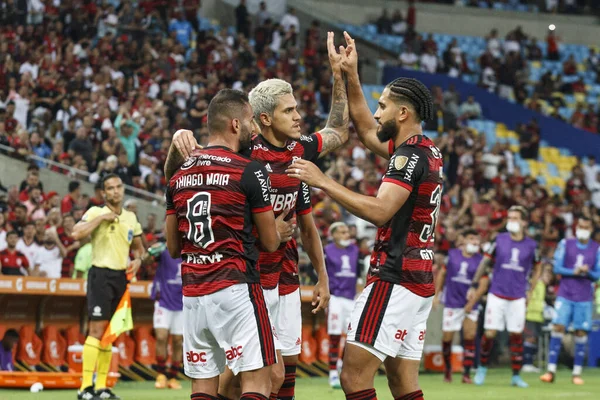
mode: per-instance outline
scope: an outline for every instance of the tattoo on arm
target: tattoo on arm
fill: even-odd
[[[473,279],[473,284],[475,285],[479,284],[479,282],[484,273],[489,273],[492,269],[493,265],[492,260],[488,257],[484,257],[479,266]]]
[[[326,127],[320,132],[323,140],[321,156],[338,148],[348,140],[349,132],[348,128],[349,118],[349,111],[346,85],[342,77],[334,77],[332,103]]]
[[[180,153],[174,145],[171,145],[164,167],[164,172],[167,183],[176,172],[177,170],[185,161]]]

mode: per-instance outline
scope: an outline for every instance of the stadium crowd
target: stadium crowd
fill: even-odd
[[[475,54],[465,52],[456,39],[450,42],[439,57],[438,48],[439,44],[435,41],[432,34],[419,33],[416,28],[416,10],[410,5],[405,17],[399,8],[391,16],[385,8],[382,14],[375,22],[378,34],[403,36],[404,40],[396,63],[405,68],[417,69],[430,73],[442,73],[454,77],[477,76],[478,85],[504,98],[515,101],[532,110],[564,121],[565,117],[559,113],[559,109],[566,106],[565,96],[570,95],[586,96],[588,88],[581,74],[581,68],[572,55],[568,58],[562,57],[560,49],[560,39],[554,30],[549,30],[545,39],[546,51],[539,45],[538,39],[528,34],[520,27],[510,30],[503,39],[496,29],[492,29],[486,37],[486,48],[484,52]],[[600,131],[600,110],[592,104],[584,105],[579,97],[575,112],[566,121],[579,128],[595,133]],[[530,62],[538,62],[543,60],[562,61],[562,72],[556,74],[545,72],[538,81],[532,82],[529,75]],[[596,72],[596,80],[600,79],[600,60],[595,48],[591,47],[583,66],[584,70]]]

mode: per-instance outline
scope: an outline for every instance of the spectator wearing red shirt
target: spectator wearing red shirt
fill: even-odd
[[[408,26],[414,28],[416,27],[416,9],[414,4],[414,0],[409,0],[409,5],[406,20]]]
[[[577,64],[574,58],[574,55],[571,54],[567,60],[563,63],[563,73],[565,76],[569,76],[576,75],[577,73]]]
[[[61,213],[63,214],[71,212],[72,208],[75,206],[81,195],[80,182],[76,181],[71,181],[68,187],[69,193],[62,199],[61,204]]]
[[[75,240],[72,236],[72,231],[75,224],[75,220],[72,214],[66,214],[63,218],[63,231],[59,235],[59,240],[65,248],[67,253],[62,262],[61,276],[64,278],[70,278],[73,273],[74,260],[78,250],[80,247],[80,242]]]
[[[7,241],[7,248],[0,252],[0,263],[2,275],[24,276],[28,275],[29,262],[26,256],[15,248],[19,238],[18,232],[12,231],[7,233],[6,239]]]
[[[560,57],[558,45],[558,38],[555,36],[554,31],[549,31],[546,41],[547,41],[547,58],[550,60],[556,61],[560,60]]]

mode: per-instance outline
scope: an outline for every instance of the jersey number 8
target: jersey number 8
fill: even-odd
[[[433,237],[439,213],[441,201],[442,194],[441,185],[437,185],[431,195],[430,204],[435,206],[434,210],[430,213],[431,220],[431,224],[424,224],[420,237],[420,241],[426,243],[430,241]]]
[[[187,212],[186,217],[189,224],[187,235],[187,239],[199,247],[206,248],[214,242],[214,235],[211,224],[211,194],[208,192],[199,192],[191,198],[187,200]]]

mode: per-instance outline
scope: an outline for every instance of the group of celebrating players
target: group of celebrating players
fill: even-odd
[[[127,284],[126,272],[132,273],[153,258],[160,262],[155,287],[159,294],[154,313],[158,369],[157,388],[181,388],[176,378],[181,362],[192,381],[192,399],[294,400],[296,367],[301,349],[301,303],[298,272],[298,245],[293,235],[298,225],[302,244],[319,278],[313,294],[313,313],[329,308],[330,315],[350,315],[346,330],[344,318],[329,318],[332,349],[338,349],[341,332],[347,330],[347,344],[339,377],[334,354],[330,363],[332,386],[341,386],[348,400],[375,400],[374,377],[383,362],[394,400],[424,399],[417,379],[431,305],[438,302],[432,269],[435,228],[442,198],[443,159],[433,142],[422,134],[421,122],[433,118],[433,102],[429,90],[418,80],[399,78],[387,85],[379,98],[377,112],[372,116],[360,85],[355,41],[345,32],[346,45],[335,50],[333,33],[328,33],[327,44],[333,76],[332,104],[326,128],[308,136],[302,135],[295,97],[290,83],[277,79],[264,80],[248,94],[224,88],[211,101],[208,108],[209,141],[202,149],[188,130],[176,131],[164,169],[168,181],[165,232],[167,242],[145,251],[140,245],[141,229],[134,215],[122,209],[123,185],[117,176],[108,175],[102,183],[106,206],[91,208],[74,230],[78,237],[92,235],[93,265],[89,275],[88,308],[91,322],[83,353],[83,380],[78,400],[119,399],[105,384],[111,354],[99,342]],[[465,355],[465,382],[470,382],[469,370],[474,363],[478,300],[489,288],[480,363],[474,382],[482,385],[495,335],[506,327],[509,331],[515,386],[527,386],[519,376],[522,355],[528,275],[533,268],[532,290],[539,274],[535,242],[524,235],[527,211],[517,207],[509,210],[507,232],[499,235],[484,256],[480,256],[477,232],[465,231],[462,248],[451,251],[437,288],[440,293],[444,285],[444,356],[448,366],[453,333],[463,328]],[[332,300],[322,244],[311,213],[310,188],[319,188],[349,212],[378,226],[365,289],[354,301],[355,280],[332,285]],[[579,302],[586,285],[599,274],[598,246],[578,234],[578,241],[562,243],[564,288],[559,294],[559,324],[552,336],[548,381],[553,381],[561,336],[574,314],[579,344],[585,344],[584,308]],[[376,198],[355,193],[323,174],[313,162],[347,142],[351,119],[361,142],[374,153],[390,161]],[[356,278],[357,249],[348,249],[349,236],[347,226],[336,223],[329,228],[335,242],[324,250],[338,259],[334,276]],[[133,247],[136,258],[128,265],[124,251],[112,252],[119,242]],[[172,366],[166,369],[168,335],[172,335]],[[92,380],[95,368],[98,372],[95,387]],[[578,227],[585,231],[586,219]]]
[[[209,142],[201,149],[190,131],[177,131],[164,171],[168,179],[166,228],[167,248],[172,257],[181,257],[181,275],[183,286],[183,346],[185,374],[192,378],[192,399],[294,399],[295,370],[301,344],[301,307],[297,266],[298,252],[293,233],[297,223],[300,237],[319,278],[313,295],[314,313],[327,307],[330,295],[322,245],[311,213],[310,187],[319,188],[353,214],[379,226],[365,291],[355,300],[347,331],[347,344],[339,380],[348,400],[376,399],[373,379],[382,362],[386,367],[390,388],[395,399],[423,399],[418,383],[418,373],[426,326],[434,292],[432,269],[433,234],[439,210],[443,177],[441,152],[422,134],[421,121],[433,118],[432,96],[422,83],[411,79],[397,79],[383,90],[375,116],[369,110],[359,83],[355,42],[346,34],[346,45],[335,51],[333,33],[328,34],[328,52],[334,78],[332,104],[326,128],[309,136],[301,136],[300,119],[291,85],[275,78],[260,83],[247,96],[240,91],[222,90],[212,100],[208,109]],[[324,175],[312,162],[346,142],[351,118],[364,145],[390,162],[377,197],[363,196],[346,188]],[[347,302],[337,307],[348,309]],[[398,331],[407,332],[398,339]]]

